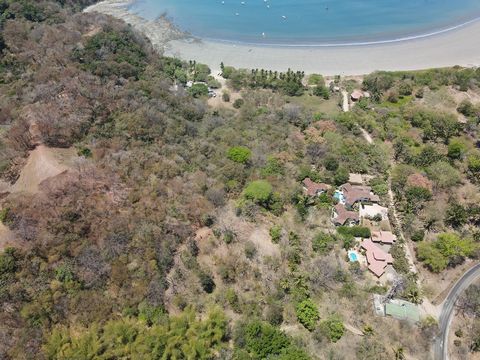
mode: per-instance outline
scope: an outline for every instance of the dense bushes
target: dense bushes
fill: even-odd
[[[336,240],[334,237],[329,234],[325,233],[320,233],[316,235],[312,241],[312,247],[314,251],[319,253],[322,254],[326,254],[331,251]]]
[[[461,238],[457,235],[453,233],[444,233],[439,235],[435,241],[431,242],[423,242],[418,245],[417,250],[417,256],[432,272],[440,272],[448,266],[454,266],[462,263],[465,258],[468,257],[474,256],[478,250],[478,245],[468,238]]]
[[[363,238],[369,238],[371,237],[371,233],[369,228],[360,226],[350,226],[352,227],[344,226],[339,226],[341,227],[337,227],[337,231],[339,234],[356,237]]]
[[[319,315],[317,307],[315,303],[310,299],[306,299],[296,304],[296,312],[298,320],[304,327],[310,331],[314,330],[319,319]]]
[[[246,324],[238,324],[235,334],[235,342],[238,347],[245,349],[251,358],[255,360],[259,360],[269,358],[281,360],[308,360],[309,358],[305,352],[293,345],[291,339],[281,331],[269,324],[258,321],[253,321]]]
[[[229,149],[227,153],[227,157],[231,160],[238,163],[244,164],[248,162],[250,160],[251,156],[251,152],[248,148],[240,146],[236,146]]]
[[[120,32],[113,30],[101,32],[89,38],[84,47],[76,50],[73,55],[75,59],[81,63],[86,69],[99,76],[104,77],[108,77],[112,75],[121,76],[126,78],[133,77],[138,78],[143,72],[147,64],[147,52],[145,51],[146,43],[139,44],[140,38],[134,34],[131,30],[125,29]]]
[[[196,320],[193,309],[188,309],[178,317],[166,317],[159,323],[148,326],[137,319],[129,318],[108,321],[105,325],[92,324],[87,329],[70,329],[63,327],[57,327],[53,331],[44,347],[45,353],[48,358],[57,359],[91,358],[156,358],[160,359],[175,358],[208,359],[226,342],[226,327],[227,323],[224,315],[219,311],[212,311],[205,320]]]
[[[332,342],[336,342],[341,339],[345,332],[345,328],[341,319],[338,315],[334,314],[326,319],[320,322],[319,327],[320,333],[327,338]]]

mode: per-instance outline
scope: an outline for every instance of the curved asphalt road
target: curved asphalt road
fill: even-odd
[[[439,320],[439,326],[440,332],[436,339],[434,346],[434,360],[448,360],[448,350],[447,352],[449,328],[453,314],[455,304],[461,294],[465,290],[478,278],[480,278],[480,264],[477,264],[467,271],[456,283],[447,296],[443,303],[442,310]]]

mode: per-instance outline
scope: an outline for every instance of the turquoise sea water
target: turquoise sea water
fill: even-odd
[[[164,15],[181,29],[189,32],[193,35],[205,39],[246,43],[290,45],[312,45],[339,44],[389,41],[429,34],[448,29],[480,18],[480,0],[300,0],[138,0],[130,6],[131,11],[149,19]]]

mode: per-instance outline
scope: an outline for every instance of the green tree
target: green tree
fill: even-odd
[[[470,155],[467,160],[468,170],[472,179],[477,182],[479,182],[480,180],[480,154],[476,153],[471,155]]]
[[[208,96],[208,89],[207,85],[200,83],[196,83],[198,84],[194,84],[188,89],[188,93],[192,96],[196,98]]]
[[[313,238],[312,243],[312,249],[316,252],[323,254],[326,254],[332,250],[335,239],[329,234],[322,232],[320,232]]]
[[[442,271],[447,267],[448,263],[448,259],[436,248],[429,243],[421,242],[423,243],[418,244],[417,249],[417,258],[421,261],[433,272],[438,273]]]
[[[317,307],[314,302],[310,299],[306,299],[297,304],[296,309],[297,319],[304,327],[310,331],[314,330],[319,319],[319,313]]]
[[[447,162],[443,161],[439,161],[432,164],[426,170],[428,176],[433,182],[436,188],[441,189],[446,189],[450,188],[454,186],[460,182],[461,178],[459,171],[454,168]]]
[[[14,248],[6,248],[3,254],[0,254],[0,276],[1,276],[8,273],[14,273],[17,267],[17,264],[15,254],[16,252]]]
[[[251,150],[246,147],[240,146],[236,146],[231,148],[230,148],[227,153],[227,157],[231,160],[238,163],[245,164],[251,159]]]
[[[244,190],[243,193],[244,198],[252,201],[256,203],[265,207],[268,207],[273,195],[273,190],[272,186],[268,181],[264,180],[257,180],[249,183]]]
[[[326,319],[320,322],[319,326],[320,332],[332,342],[336,342],[341,339],[345,332],[345,328],[341,318],[337,314],[333,314]]]
[[[461,160],[464,156],[466,152],[466,147],[464,143],[458,140],[451,140],[448,146],[448,157],[453,160]]]
[[[343,167],[339,167],[335,173],[334,177],[334,181],[337,186],[344,184],[348,181],[349,177],[349,173],[348,170]]]
[[[461,227],[462,226],[467,223],[468,219],[468,214],[467,209],[466,209],[460,204],[456,202],[453,202],[449,204],[449,205],[446,212],[445,223],[455,228]]]
[[[277,355],[281,354],[282,350],[290,346],[291,343],[289,338],[282,332],[271,325],[260,321],[254,321],[247,324],[244,330],[241,330],[243,339],[240,342],[237,334],[237,344],[243,345],[248,352],[252,355],[254,359],[265,359],[273,355]]]
[[[270,228],[269,232],[271,239],[271,241],[274,243],[278,243],[280,240],[281,239],[282,227],[278,225],[275,225]]]

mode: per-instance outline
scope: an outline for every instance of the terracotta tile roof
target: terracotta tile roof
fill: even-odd
[[[375,245],[371,239],[365,239],[361,244],[361,246],[366,252],[367,261],[369,265],[368,268],[371,271],[378,277],[382,276],[384,273],[387,265],[393,263],[393,258],[391,255]]]
[[[363,92],[362,92],[359,90],[354,90],[351,94],[351,98],[354,100],[358,100],[360,99],[364,96]]]
[[[314,196],[326,191],[331,187],[327,184],[321,183],[317,183],[313,181],[309,178],[308,177],[303,180],[303,184],[306,190],[306,194],[310,196]]]
[[[344,225],[348,219],[357,222],[359,221],[359,217],[358,213],[354,211],[350,211],[345,208],[345,206],[339,203],[334,207],[336,215],[333,219],[335,224]]]
[[[389,231],[372,231],[371,234],[371,240],[374,242],[378,242],[386,244],[392,244],[396,241],[397,237],[391,232]]]
[[[360,201],[364,201],[377,202],[380,200],[378,196],[373,193],[371,187],[367,186],[363,186],[351,185],[349,182],[341,186],[346,202],[347,206],[353,206],[356,202]]]

